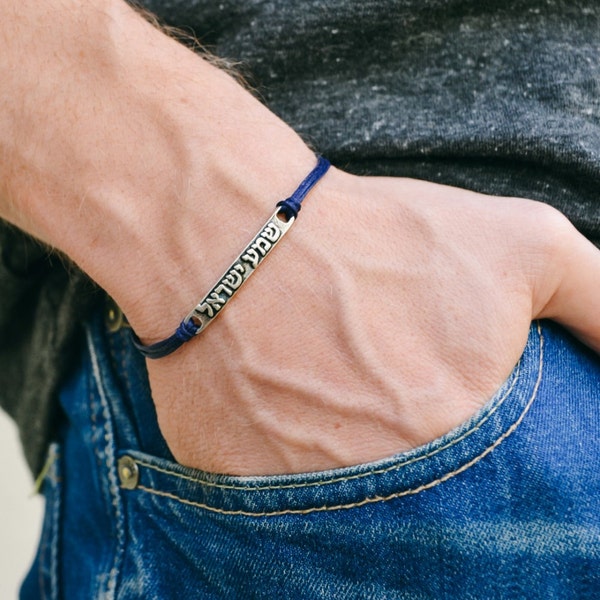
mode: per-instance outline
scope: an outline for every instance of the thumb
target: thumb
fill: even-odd
[[[547,318],[555,320],[566,327],[584,343],[600,354],[600,250],[578,232],[565,218],[556,224],[548,258],[551,262],[550,269],[555,275],[554,281],[548,286],[539,289],[534,300],[534,318]]]

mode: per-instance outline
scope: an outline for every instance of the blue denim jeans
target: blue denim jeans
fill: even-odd
[[[100,317],[91,324],[81,365],[61,393],[65,419],[60,441],[50,451],[54,459],[45,483],[47,511],[39,554],[22,591],[22,598],[114,599],[263,598],[459,599],[464,598],[600,598],[600,361],[557,326],[546,322],[533,324],[523,357],[503,386],[470,421],[425,446],[372,463],[347,468],[296,475],[241,478],[201,472],[175,463],[159,432],[142,360],[132,348],[126,329],[109,332]]]

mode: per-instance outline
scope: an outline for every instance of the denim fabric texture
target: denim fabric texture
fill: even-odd
[[[63,390],[61,399],[66,418],[61,441],[50,450],[56,456],[46,480],[47,514],[39,556],[22,590],[22,600],[37,598],[167,599],[172,598],[390,599],[533,598],[598,598],[600,591],[600,360],[557,326],[547,322],[533,323],[523,356],[502,388],[466,423],[428,445],[375,462],[337,470],[285,476],[235,477],[200,472],[175,463],[159,432],[142,361],[132,347],[127,329],[109,333],[100,317],[89,328],[84,361]]]

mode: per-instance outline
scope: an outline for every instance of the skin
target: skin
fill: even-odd
[[[551,318],[561,322],[595,350],[600,352],[600,252],[552,208],[529,200],[490,197],[454,188],[408,179],[356,177],[333,168],[307,198],[297,223],[264,265],[207,331],[171,356],[147,364],[161,432],[180,463],[205,470],[244,475],[318,470],[373,460],[420,445],[450,430],[476,412],[502,384],[521,354],[532,318]],[[314,156],[299,137],[230,77],[152,27],[121,1],[0,0],[0,81],[0,216],[69,256],[119,303],[139,337],[148,344],[168,336],[263,224],[277,201],[288,196],[315,164]]]

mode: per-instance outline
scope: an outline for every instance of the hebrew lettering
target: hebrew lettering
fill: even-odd
[[[228,272],[223,281],[227,286],[234,290],[236,290],[243,282],[243,277],[244,269],[242,265],[236,264],[234,268]]]
[[[257,249],[261,254],[264,257],[271,248],[272,244],[266,239],[262,237],[258,237],[254,243],[252,244],[252,248]]]
[[[222,282],[216,287],[215,288],[215,293],[218,294],[224,293],[228,295],[228,296],[232,296],[233,292],[233,290],[231,289],[226,285]]]
[[[248,248],[247,252],[241,256],[241,260],[243,260],[248,263],[254,268],[257,268],[260,258],[259,254],[256,250],[252,248]]]
[[[273,223],[269,223],[265,228],[261,234],[261,236],[265,238],[269,241],[273,243],[277,241],[280,237],[281,233],[280,229]]]

